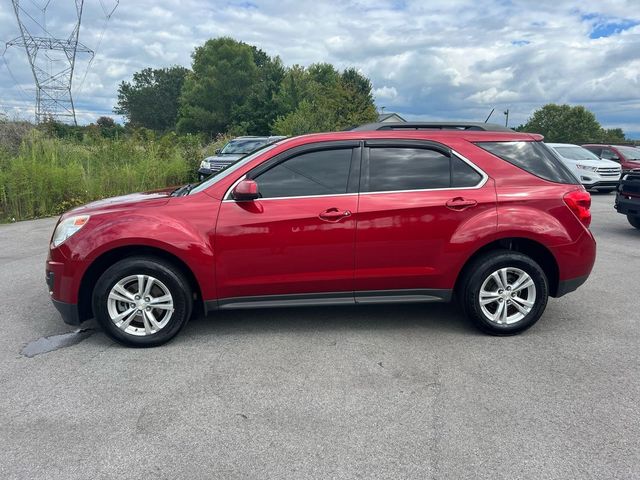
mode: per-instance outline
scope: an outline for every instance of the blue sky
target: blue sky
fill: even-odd
[[[98,53],[87,74],[87,59],[78,60],[75,95],[80,120],[85,123],[111,111],[116,101],[118,84],[146,66],[159,67],[175,64],[190,66],[190,52],[209,38],[226,35],[258,46],[271,55],[279,55],[286,65],[330,62],[341,68],[353,66],[371,78],[378,106],[415,120],[483,120],[495,106],[494,121],[504,121],[503,110],[510,109],[510,126],[525,122],[534,110],[548,102],[582,104],[590,108],[605,127],[622,127],[632,138],[640,138],[640,2],[636,0],[529,1],[501,0],[474,1],[346,0],[340,2],[279,0],[225,1],[187,0],[122,0],[110,21],[105,23],[105,11],[109,11],[115,0],[86,0],[80,40]],[[4,56],[10,70],[0,61],[0,111],[12,117],[30,118],[33,114],[33,82],[24,51],[11,47]],[[68,0],[53,0],[47,9],[46,26],[54,35],[67,36],[72,12]],[[9,0],[0,0],[0,40],[7,41],[19,35]],[[46,0],[20,2],[38,21],[43,19],[36,6],[46,4]]]

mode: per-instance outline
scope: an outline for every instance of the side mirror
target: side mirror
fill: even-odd
[[[260,196],[259,192],[258,185],[254,180],[248,179],[244,179],[235,186],[232,191],[232,196],[234,200],[241,201],[248,201],[258,199]]]
[[[217,149],[213,152],[217,155],[221,153],[221,149],[219,148]]]

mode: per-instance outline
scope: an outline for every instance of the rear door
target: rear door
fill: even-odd
[[[219,298],[260,297],[275,295],[293,295],[281,301],[292,302],[323,298],[334,303],[336,298],[353,304],[353,293],[355,214],[357,210],[360,157],[360,141],[319,143],[290,150],[270,160],[247,174],[257,182],[262,198],[252,201],[235,201],[229,198],[223,200],[218,219],[216,233],[216,277]],[[258,298],[251,301],[276,301]]]
[[[355,289],[357,302],[389,300],[391,296],[433,296],[447,299],[454,282],[461,254],[464,250],[464,237],[459,245],[452,242],[452,238],[468,220],[489,211],[493,224],[485,227],[495,229],[495,188],[486,175],[465,159],[452,154],[446,146],[425,142],[384,141],[367,141],[363,153],[361,185],[356,233]]]

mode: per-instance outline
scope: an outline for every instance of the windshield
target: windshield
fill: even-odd
[[[243,139],[241,140],[233,140],[226,144],[224,148],[221,150],[220,154],[224,155],[231,154],[237,155],[238,154],[247,154],[252,152],[261,147],[267,143],[267,139]]]
[[[584,148],[577,146],[555,146],[554,148],[558,154],[565,158],[573,160],[599,160],[599,158],[593,153],[589,151]]]
[[[624,156],[627,160],[640,160],[640,148],[619,146],[620,147],[616,147]]]
[[[276,142],[262,147],[251,154],[231,164],[227,167],[211,175],[204,181],[198,184],[190,190],[190,194],[199,192],[209,187],[248,163],[260,155],[272,149],[280,143]]]

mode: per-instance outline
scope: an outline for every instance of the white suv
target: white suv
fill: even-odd
[[[619,183],[621,175],[621,165],[613,161],[598,158],[595,154],[580,146],[572,144],[550,143],[545,144],[550,147],[587,189],[594,189],[604,192],[610,192],[615,190]]]

